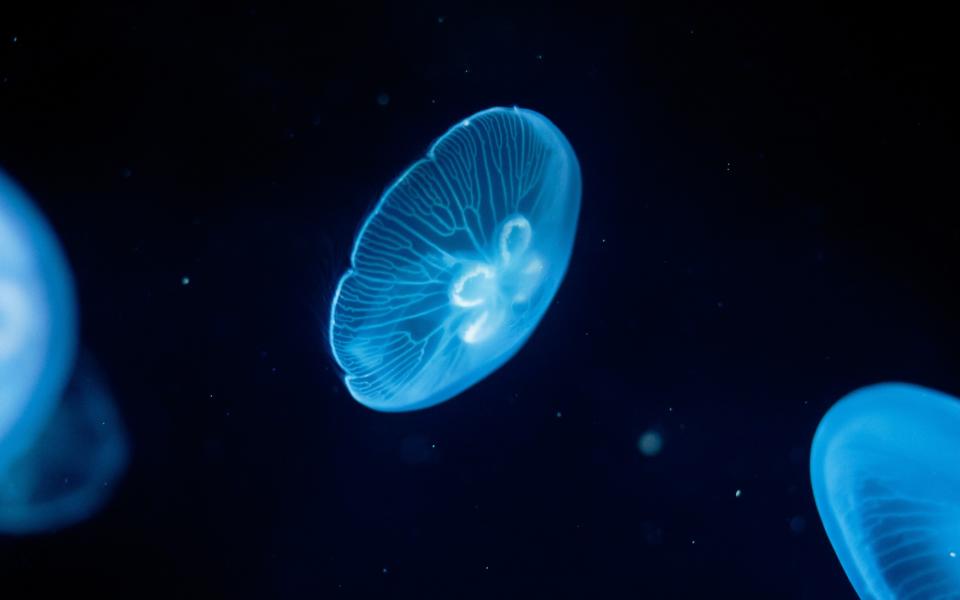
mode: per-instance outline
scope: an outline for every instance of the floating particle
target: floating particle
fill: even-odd
[[[652,430],[643,433],[639,438],[637,444],[640,451],[644,456],[653,457],[659,454],[662,450],[663,442],[661,434]]]

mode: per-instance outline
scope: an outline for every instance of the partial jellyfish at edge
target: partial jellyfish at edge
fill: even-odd
[[[127,446],[124,430],[98,370],[90,357],[78,354],[76,303],[70,271],[55,236],[38,211],[15,184],[0,173],[0,533],[19,534],[55,530],[79,521],[94,513],[108,498],[127,462]]]
[[[813,442],[810,467],[814,498],[828,537],[853,587],[861,598],[875,600],[960,599],[960,400],[916,385],[888,383],[866,387],[851,393],[831,408],[819,425]]]
[[[328,342],[351,395],[362,404],[380,411],[407,411],[428,407],[450,399],[489,375],[519,351],[547,311],[565,275],[573,247],[581,200],[581,177],[577,158],[567,139],[544,115],[516,107],[487,109],[460,122],[433,143],[425,157],[412,165],[387,189],[357,235],[351,258],[351,268],[342,276],[332,300]]]

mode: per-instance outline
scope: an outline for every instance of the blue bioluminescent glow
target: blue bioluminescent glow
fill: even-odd
[[[861,598],[880,600],[956,598],[960,585],[960,401],[939,392],[908,384],[881,384],[861,389],[845,397],[826,414],[815,435],[811,458],[811,475],[815,501],[829,538],[851,583]]]
[[[427,407],[449,399],[490,374],[520,349],[546,312],[564,276],[571,255],[580,207],[581,181],[577,157],[563,134],[545,116],[520,108],[492,108],[465,119],[433,143],[425,158],[415,163],[388,188],[361,229],[352,252],[351,267],[339,282],[331,307],[329,338],[335,359],[344,372],[345,383],[355,400],[381,411],[405,411]]]
[[[58,242],[44,220],[15,185],[0,174],[0,473],[12,458],[27,449],[47,420],[67,382],[76,352],[75,302],[72,281]]]
[[[41,216],[13,183],[0,174],[0,532],[19,533],[55,529],[87,516],[100,505],[125,463],[126,451],[122,429],[94,369],[82,365],[71,380],[77,349],[76,305],[69,269],[54,235]]]
[[[0,478],[0,532],[21,533],[55,530],[90,517],[109,497],[127,463],[128,451],[125,433],[112,401],[97,369],[89,359],[82,359],[57,407],[32,445],[8,466]]]

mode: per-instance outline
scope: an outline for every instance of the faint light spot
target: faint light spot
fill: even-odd
[[[437,19],[438,24],[443,24],[445,21],[446,17],[444,16],[439,16]]]
[[[663,443],[662,437],[658,432],[650,430],[644,433],[639,437],[637,444],[639,449],[642,454],[648,457],[652,457],[657,455],[661,452]]]
[[[384,575],[388,573],[388,569],[385,567],[383,567],[382,570],[382,574],[384,574]]]
[[[742,494],[742,491],[739,489],[737,489],[735,493],[735,497],[738,498],[740,498]]]
[[[376,101],[378,105],[383,106],[387,106],[390,101],[390,96],[386,93],[382,92],[377,96]]]
[[[950,551],[948,554],[950,558],[956,558],[957,556],[957,552],[955,551]]]
[[[558,410],[556,413],[556,418],[562,418],[562,412]]]
[[[542,61],[543,59],[543,55],[541,54],[539,54],[536,56],[537,60]]]
[[[424,436],[414,434],[404,438],[401,442],[400,449],[400,458],[403,463],[409,465],[416,465],[426,463],[430,458],[429,449],[435,448],[435,444],[430,445]]]
[[[663,543],[663,530],[656,522],[645,522],[641,524],[644,541],[649,545],[659,545]]]
[[[186,286],[190,284],[190,278],[187,276],[183,276],[181,280],[181,284],[184,286]]]
[[[798,534],[802,533],[806,527],[806,522],[803,517],[798,515],[792,518],[789,523],[789,527],[793,533]]]

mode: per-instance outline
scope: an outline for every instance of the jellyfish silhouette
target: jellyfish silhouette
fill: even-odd
[[[84,357],[74,369],[77,352],[76,306],[70,273],[56,239],[41,216],[13,183],[0,174],[0,532],[19,533],[56,529],[88,516],[103,502],[126,462],[126,446],[123,430],[92,359]]]
[[[386,191],[356,237],[349,270],[340,278],[331,307],[328,340],[352,397],[368,407],[383,411],[405,411],[428,407],[454,397],[498,368],[521,348],[547,310],[564,277],[572,250],[580,206],[581,184],[578,161],[567,139],[549,120],[534,111],[516,108],[492,108],[463,120],[434,142],[424,158],[412,165]]]
[[[811,478],[816,505],[829,538],[852,585],[861,598],[876,600],[960,599],[960,401],[933,390],[906,384],[880,384],[855,391],[836,404],[824,417],[814,437],[811,459]]]

